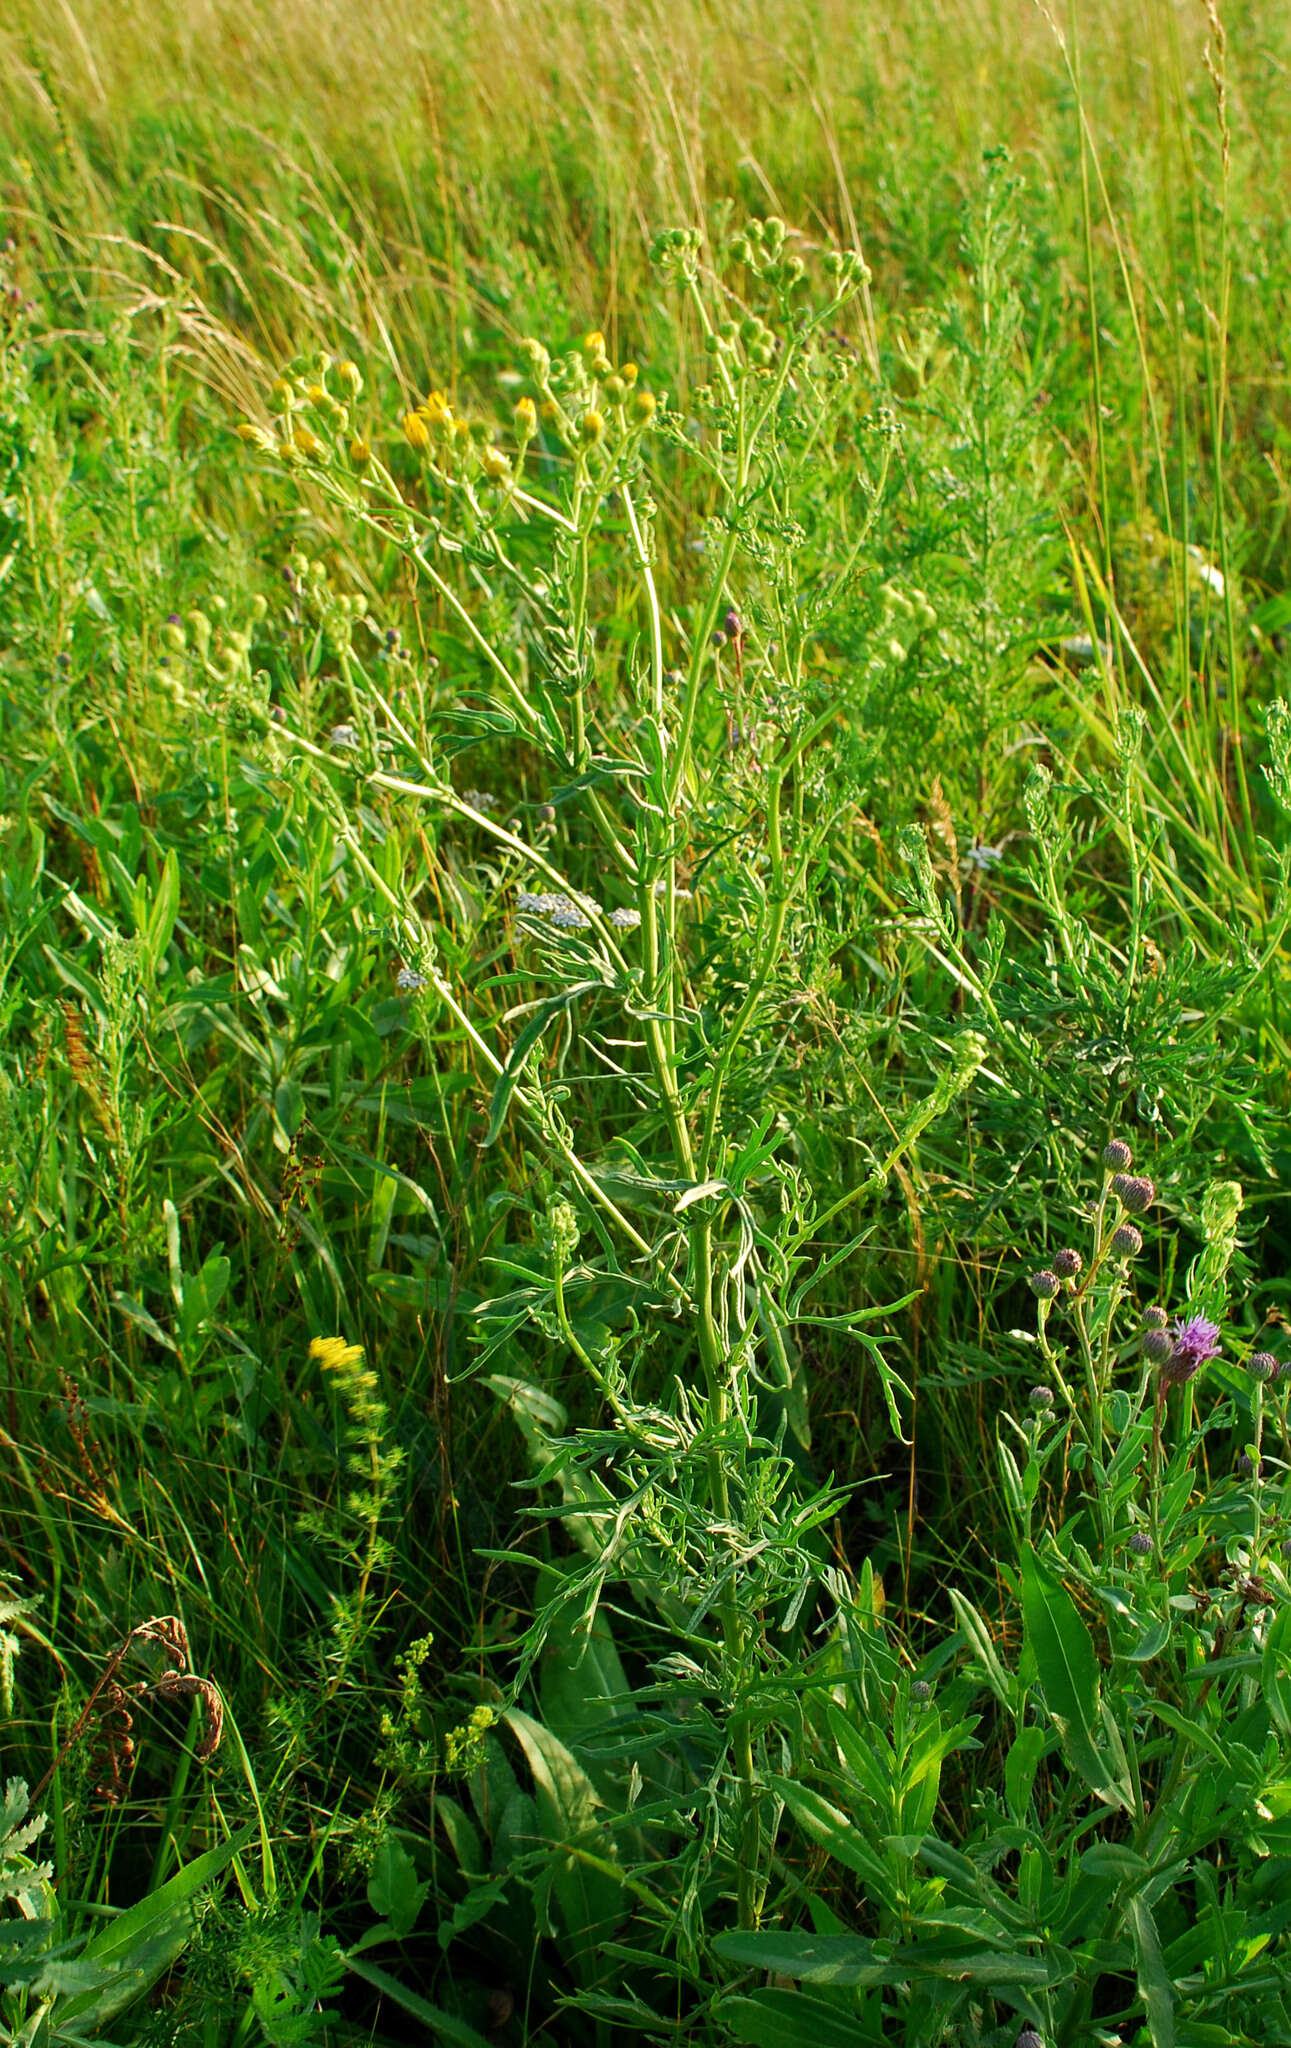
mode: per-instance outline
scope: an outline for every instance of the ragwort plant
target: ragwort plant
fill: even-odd
[[[515,1413],[534,1455],[538,1519],[565,1526],[577,1559],[552,1562],[497,1705],[535,1775],[543,1899],[553,1895],[577,1997],[605,2021],[623,1956],[605,1938],[633,1910],[652,1923],[648,1949],[703,1997],[704,1937],[715,1917],[751,1929],[764,1911],[784,1804],[770,1774],[790,1753],[815,1655],[810,1638],[846,1598],[819,1533],[838,1507],[831,1487],[796,1478],[811,1437],[807,1398],[790,1331],[818,1324],[849,1335],[882,1386],[897,1435],[901,1388],[872,1331],[880,1306],[818,1311],[812,1293],[863,1241],[864,1231],[822,1258],[813,1249],[824,1225],[861,1211],[905,1151],[972,1079],[983,1049],[971,1031],[953,1040],[933,1092],[852,1189],[821,1209],[794,1163],[779,1068],[798,952],[812,933],[814,866],[841,807],[858,800],[870,749],[854,700],[821,666],[817,645],[842,607],[869,601],[860,572],[888,476],[893,428],[836,328],[865,275],[851,254],[827,255],[813,277],[773,220],[734,234],[711,265],[689,230],[662,235],[655,258],[703,335],[711,372],[686,418],[609,357],[599,332],[560,358],[531,341],[508,446],[437,392],[405,413],[393,447],[362,425],[354,366],[300,358],[273,386],[271,424],[246,423],[243,438],[407,558],[437,611],[439,656],[456,668],[452,692],[389,688],[373,654],[385,638],[360,601],[334,596],[327,616],[349,716],[311,732],[301,703],[274,708],[265,736],[272,764],[316,805],[386,908],[385,930],[429,1060],[444,1028],[466,1037],[488,1091],[480,1142],[519,1120],[530,1184],[495,1266],[506,1287],[477,1309],[477,1368]],[[381,792],[432,852],[423,882],[456,874],[454,919],[509,933],[490,984],[514,999],[497,1029],[477,992],[447,970],[395,845],[361,826],[364,791]],[[600,1776],[517,1704],[544,1651],[589,1698]],[[655,499],[665,468],[659,448],[707,506],[693,586],[659,557]],[[605,1600],[625,1588],[646,1620],[649,1681],[629,1688],[610,1641]],[[535,1350],[581,1372],[599,1418],[573,1435],[531,1361]],[[510,1778],[492,1825],[519,1793],[497,1735],[481,1727],[481,1783]],[[509,779],[504,795],[459,786],[458,761],[473,757]],[[470,1843],[468,1818],[441,1797],[436,1807],[455,1844]],[[292,584],[323,592],[321,573],[300,557]],[[588,1104],[610,1137],[587,1151]],[[463,842],[481,851],[465,872],[453,852]],[[660,1336],[682,1333],[666,1369]]]

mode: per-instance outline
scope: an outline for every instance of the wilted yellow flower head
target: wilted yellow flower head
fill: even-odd
[[[404,435],[410,446],[419,451],[425,451],[430,446],[430,431],[426,420],[421,411],[407,413],[403,416],[401,424]]]

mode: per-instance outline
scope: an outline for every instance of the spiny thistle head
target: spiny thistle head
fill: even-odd
[[[1082,1256],[1077,1250],[1068,1247],[1059,1249],[1052,1257],[1051,1266],[1060,1279],[1075,1279],[1081,1273],[1083,1266]]]
[[[1122,1222],[1112,1234],[1111,1248],[1114,1253],[1123,1257],[1135,1257],[1142,1251],[1143,1243],[1142,1235],[1134,1225]]]
[[[1112,1179],[1112,1189],[1128,1214],[1142,1214],[1150,1207],[1155,1198],[1155,1187],[1151,1179],[1145,1176],[1133,1176],[1118,1172]]]
[[[1153,1546],[1151,1536],[1144,1531],[1134,1531],[1129,1540],[1129,1549],[1135,1556],[1147,1556],[1151,1554]]]
[[[1030,1406],[1039,1411],[1046,1411],[1053,1407],[1054,1399],[1052,1391],[1047,1385],[1035,1385],[1030,1391],[1029,1398]]]
[[[1167,1330],[1159,1328],[1151,1328],[1144,1332],[1141,1341],[1141,1351],[1145,1359],[1154,1364],[1163,1365],[1172,1357],[1175,1348],[1173,1339]]]
[[[1112,1172],[1125,1172],[1132,1164],[1132,1154],[1130,1146],[1119,1138],[1114,1138],[1105,1147],[1102,1155],[1104,1165]]]
[[[1166,1310],[1161,1305],[1151,1305],[1143,1311],[1143,1326],[1145,1330],[1166,1330],[1169,1318]]]
[[[1247,1362],[1247,1371],[1252,1379],[1261,1383],[1270,1381],[1276,1378],[1278,1373],[1278,1363],[1274,1355],[1266,1351],[1257,1351],[1252,1353]]]
[[[1054,1299],[1060,1291],[1060,1282],[1056,1273],[1049,1269],[1042,1269],[1031,1274],[1028,1283],[1033,1293],[1039,1301],[1046,1301]]]
[[[1173,1353],[1162,1369],[1162,1382],[1167,1385],[1182,1384],[1192,1379],[1203,1364],[1220,1353],[1220,1332],[1217,1325],[1205,1317],[1198,1315],[1176,1322],[1173,1333],[1175,1342]]]

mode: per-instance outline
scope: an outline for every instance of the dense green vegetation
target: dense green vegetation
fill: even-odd
[[[631,2043],[1190,2048],[1291,2041],[1291,1518],[1286,989],[1291,898],[1291,565],[1288,556],[1291,25],[1279,8],[1074,0],[1070,13],[721,5],[461,5],[441,11],[69,5],[55,18],[22,0],[0,29],[0,1202],[0,2044]]]

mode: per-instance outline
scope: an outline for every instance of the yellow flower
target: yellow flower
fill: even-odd
[[[635,385],[639,373],[637,365],[629,360],[622,365],[619,374],[627,385]]]
[[[585,335],[583,343],[583,353],[589,357],[604,356],[606,347],[605,338],[602,332],[597,329]]]
[[[351,463],[357,469],[365,468],[371,459],[371,449],[369,445],[364,439],[357,437],[350,442],[349,453]]]
[[[656,400],[653,394],[646,391],[639,391],[634,395],[633,409],[638,419],[644,423],[649,421],[653,416],[656,410]]]
[[[420,411],[404,414],[401,425],[404,435],[410,446],[419,451],[428,449],[430,442],[430,433],[426,420]]]
[[[443,390],[432,390],[428,395],[426,401],[418,410],[425,419],[433,424],[452,419],[452,413]]]
[[[340,1337],[315,1337],[309,1345],[309,1356],[319,1362],[325,1370],[342,1370],[354,1364],[363,1357],[363,1347],[348,1344]]]
[[[590,408],[583,413],[579,422],[580,437],[589,444],[595,443],[601,439],[605,430],[605,421],[603,415],[594,409]]]
[[[518,400],[514,408],[513,417],[518,435],[526,440],[536,432],[537,414],[535,403],[531,397],[525,396]]]
[[[311,459],[316,457],[321,453],[322,445],[318,437],[302,424],[295,427],[293,437],[295,445],[301,454]]]
[[[491,482],[500,483],[506,480],[510,473],[510,464],[504,452],[495,448],[486,448],[481,455],[481,467],[486,478]]]
[[[336,378],[354,399],[362,393],[363,385],[361,373],[353,362],[347,360],[336,366]]]

